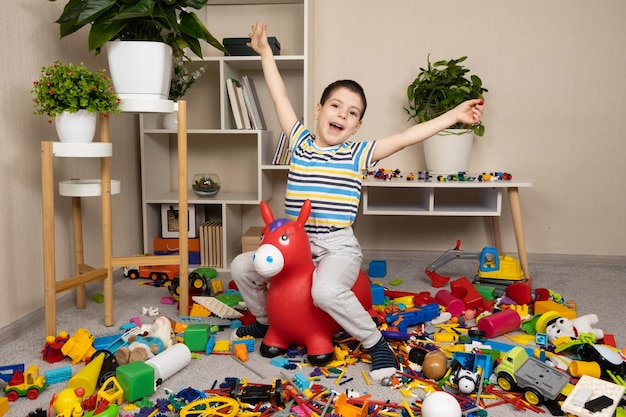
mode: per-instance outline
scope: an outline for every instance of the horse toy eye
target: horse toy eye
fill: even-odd
[[[284,245],[287,245],[289,242],[289,237],[286,233],[282,235],[281,236],[279,242]]]

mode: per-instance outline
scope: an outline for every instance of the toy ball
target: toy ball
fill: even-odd
[[[462,417],[462,411],[460,406],[456,399],[449,393],[442,391],[436,391],[429,394],[423,401],[421,407],[422,417],[439,417],[443,416],[448,417]]]
[[[422,371],[425,376],[430,379],[438,380],[444,377],[447,371],[447,359],[446,354],[439,350],[435,350],[427,353],[424,358],[422,365]]]

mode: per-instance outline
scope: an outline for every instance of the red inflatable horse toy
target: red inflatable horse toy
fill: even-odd
[[[306,199],[296,222],[281,218],[275,220],[268,205],[261,200],[261,214],[266,225],[264,229],[260,245],[254,256],[254,267],[260,275],[272,278],[267,295],[267,310],[269,321],[269,328],[261,344],[260,352],[265,357],[272,357],[284,354],[291,345],[301,345],[306,348],[308,360],[313,366],[321,366],[331,361],[334,355],[333,334],[340,330],[340,326],[325,312],[314,305],[311,293],[312,276],[314,269],[309,241],[304,225],[310,215],[311,202]],[[361,271],[352,289],[363,306],[369,310],[372,305],[370,282],[367,276]]]

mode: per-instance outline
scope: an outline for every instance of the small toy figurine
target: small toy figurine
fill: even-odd
[[[267,295],[267,310],[269,321],[269,328],[261,344],[260,353],[266,357],[274,357],[286,352],[292,344],[305,345],[309,362],[315,366],[326,365],[334,356],[333,334],[340,330],[339,326],[329,315],[314,304],[311,293],[312,276],[315,268],[312,258],[309,239],[303,226],[309,217],[312,203],[308,200],[304,203],[296,223],[285,219],[275,219],[268,205],[261,200],[261,214],[266,225],[263,231],[261,245],[256,251],[254,265],[257,272],[263,276],[272,278]],[[361,271],[352,289],[363,306],[369,310],[372,305],[370,283],[368,277]]]
[[[160,316],[148,327],[143,335],[133,336],[129,339],[130,345],[121,347],[116,351],[115,355],[119,365],[124,365],[131,362],[140,361],[145,361],[168,348],[175,343],[175,336],[169,319],[164,316]]]
[[[556,339],[563,336],[567,336],[571,338],[577,338],[583,334],[589,334],[593,335],[595,341],[600,340],[604,338],[604,331],[593,327],[599,320],[597,314],[589,314],[572,319],[568,319],[564,317],[558,317],[548,322],[546,326],[546,332],[548,336],[548,340],[552,342]]]

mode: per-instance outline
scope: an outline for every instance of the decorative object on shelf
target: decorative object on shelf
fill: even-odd
[[[181,57],[174,57],[168,99],[176,102],[184,96],[195,82],[204,74],[208,65],[206,64],[202,65],[197,69],[195,71],[191,72],[187,62]],[[175,111],[171,113],[166,113],[163,117],[163,128],[168,129],[177,129],[177,112]]]
[[[465,76],[470,70],[459,64],[467,60],[467,55],[457,59],[443,60],[431,63],[429,59],[427,69],[421,68],[417,78],[407,87],[407,96],[410,107],[404,109],[407,114],[418,123],[433,119],[456,107],[463,102],[470,99],[482,98],[487,89],[483,87],[481,78],[472,74],[469,79]],[[485,128],[481,121],[473,125],[456,124],[423,142],[427,168],[431,172],[446,172],[467,171],[474,136],[484,136]]]
[[[167,100],[171,71],[172,53],[177,56],[187,57],[187,48],[197,56],[202,57],[201,40],[223,52],[227,51],[220,42],[211,34],[191,8],[199,10],[206,6],[208,0],[188,0],[182,1],[160,0],[144,0],[140,1],[116,0],[107,1],[95,0],[69,0],[57,22],[60,26],[61,39],[89,24],[88,48],[97,55],[101,52],[103,46],[107,44],[107,51],[111,73],[115,82],[115,91],[132,106],[135,101],[146,99]],[[125,65],[115,62],[121,48],[125,49],[128,45],[118,45],[132,41],[139,42],[139,48],[145,48],[147,43],[162,43],[169,48],[153,47],[154,51],[133,52],[128,55],[122,53],[122,61]],[[147,97],[136,96],[143,91],[138,92],[137,85],[142,85],[146,79],[157,79]],[[162,66],[156,68],[154,63],[139,65],[147,61],[147,53],[155,53]],[[123,85],[123,75],[129,75],[130,81]],[[123,101],[124,110],[131,110]]]
[[[76,65],[72,63],[64,64],[56,60],[52,66],[42,67],[40,78],[34,82],[31,93],[35,95],[33,101],[35,109],[34,114],[47,115],[51,124],[55,118],[57,131],[61,141],[80,142],[91,142],[94,137],[98,113],[107,114],[120,112],[119,100],[113,89],[111,79],[107,75],[105,70],[90,71],[83,63]],[[66,123],[78,123],[78,125],[72,125],[68,127]]]
[[[192,180],[192,189],[198,196],[205,197],[212,197],[216,195],[220,190],[221,186],[221,181],[218,175],[214,173],[210,173],[208,174],[195,174]]]

